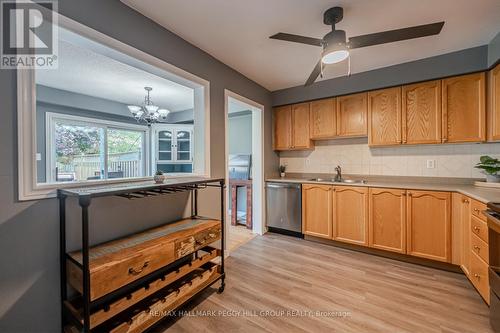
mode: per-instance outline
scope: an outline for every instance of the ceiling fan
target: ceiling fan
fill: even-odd
[[[445,22],[440,22],[374,33],[353,37],[346,41],[346,32],[343,30],[336,30],[335,25],[343,19],[343,7],[333,7],[324,12],[324,24],[331,25],[332,31],[328,33],[321,39],[291,34],[285,33],[278,33],[268,38],[323,47],[321,58],[316,65],[305,84],[307,86],[315,82],[317,78],[322,72],[323,63],[326,65],[341,62],[349,57],[349,50],[352,49],[382,44],[439,34]]]

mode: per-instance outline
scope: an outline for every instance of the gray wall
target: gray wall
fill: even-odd
[[[349,77],[341,77],[317,82],[307,87],[300,86],[272,92],[273,105],[276,106],[341,95],[410,83],[484,70],[487,68],[488,46],[482,46],[401,64],[365,72],[354,74]]]
[[[489,43],[488,48],[488,66],[493,66],[500,58],[500,31],[493,40]]]
[[[58,234],[57,199],[23,202],[17,202],[17,164],[16,71],[1,69],[0,74],[0,99],[2,103],[2,119],[0,126],[0,218],[0,332],[58,332],[60,320]],[[211,137],[211,169],[213,176],[224,177],[224,89],[229,89],[265,106],[265,143],[265,174],[270,175],[278,164],[278,159],[271,146],[271,96],[268,91],[204,52],[134,11],[117,0],[59,0],[59,11],[64,15],[183,69],[210,81]],[[90,212],[92,221],[91,236],[95,241],[102,241],[152,226],[182,216],[189,205],[185,196],[172,197],[172,204],[165,205],[165,198],[154,198],[130,201],[118,198],[98,199],[92,203]],[[68,216],[68,243],[71,248],[78,248],[78,209]],[[200,211],[210,216],[218,216],[217,201],[213,201],[214,192],[200,196]]]

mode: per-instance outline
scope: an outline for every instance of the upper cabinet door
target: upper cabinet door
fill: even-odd
[[[367,136],[367,93],[361,93],[359,94],[350,95],[339,97],[337,99],[336,107],[337,123],[337,136],[341,137],[358,136]]]
[[[407,254],[445,262],[451,262],[451,220],[450,216],[451,210],[451,198],[450,193],[446,192],[420,191],[412,191],[407,191]]]
[[[441,143],[442,139],[441,134],[441,122],[442,118],[441,113],[441,80],[427,82],[403,86],[402,91],[403,137],[403,143],[412,144]]]
[[[489,95],[488,102],[488,141],[500,141],[500,64],[493,69],[489,72],[488,77],[488,88],[489,86],[488,95]]]
[[[309,134],[310,103],[303,103],[299,104],[292,105],[292,149],[306,149],[311,147],[310,132]]]
[[[336,109],[335,99],[331,98],[332,99],[327,99],[315,101],[311,102],[310,115],[310,131],[311,139],[326,139],[335,137],[336,133],[336,116],[335,107]]]
[[[442,126],[443,142],[478,142],[485,141],[485,72],[449,78],[442,80],[442,117],[443,121]]]
[[[333,239],[339,241],[368,246],[368,188],[364,187],[354,187],[340,186],[334,187],[333,210]]]
[[[292,126],[291,117],[291,106],[284,106],[275,108],[274,115],[274,150],[289,150],[292,144],[291,139],[291,130]]]
[[[368,141],[370,146],[381,146],[402,144],[402,136],[401,132],[402,126],[401,103],[401,90],[400,86],[395,88],[392,88],[369,92],[368,97]]]

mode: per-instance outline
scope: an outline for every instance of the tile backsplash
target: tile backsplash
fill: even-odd
[[[481,178],[485,177],[479,170],[474,168],[481,155],[489,155],[495,157],[500,157],[500,143],[428,145],[384,147],[369,148],[366,138],[348,139],[322,141],[316,141],[314,151],[292,151],[280,153],[280,164],[287,164],[287,172],[308,173],[335,173],[334,169],[337,165],[341,166],[345,174],[411,176],[440,177]],[[434,168],[428,168],[428,164],[434,164]]]

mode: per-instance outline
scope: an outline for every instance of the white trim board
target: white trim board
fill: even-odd
[[[117,40],[60,14],[56,13],[61,34],[74,34],[88,40],[86,46],[95,51],[135,67],[194,89],[194,110],[196,119],[195,128],[197,140],[194,145],[203,147],[204,153],[195,159],[196,175],[210,177],[211,173],[210,168],[210,82],[164,61]],[[76,183],[58,184],[38,184],[36,174],[36,104],[35,71],[31,69],[17,69],[18,158],[18,194],[19,200],[32,200],[55,197],[57,188],[74,187]],[[105,184],[125,182],[130,182],[131,179],[88,181],[78,186],[92,186],[98,184]],[[138,181],[151,179],[152,177],[134,178]],[[40,10],[48,10],[43,7],[39,6]]]
[[[226,183],[229,179],[228,159],[229,151],[229,112],[229,97],[249,105],[252,107],[252,177],[253,181],[252,190],[252,220],[253,226],[252,231],[257,234],[261,235],[266,232],[265,213],[264,169],[264,114],[265,110],[264,106],[245,97],[235,93],[229,90],[225,89],[224,93],[225,107],[225,173]],[[228,230],[227,226],[231,220],[227,208],[225,211],[226,231]],[[229,202],[229,191],[226,191],[226,202]]]

